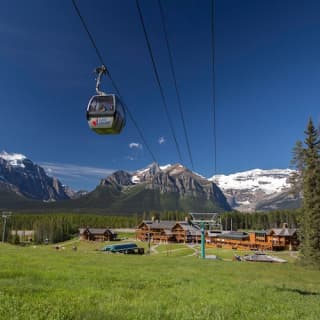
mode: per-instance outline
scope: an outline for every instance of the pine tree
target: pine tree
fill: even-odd
[[[303,217],[300,228],[301,240],[301,254],[303,263],[320,267],[320,145],[319,132],[315,128],[311,119],[310,118],[307,129],[305,132],[306,135],[303,159],[303,171],[302,175],[303,181]]]
[[[298,197],[301,193],[303,186],[303,174],[305,166],[305,150],[303,147],[303,143],[299,140],[298,140],[295,145],[293,149],[293,157],[291,161],[291,164],[296,170],[291,173],[289,179],[289,181],[291,185],[291,193],[296,197]]]

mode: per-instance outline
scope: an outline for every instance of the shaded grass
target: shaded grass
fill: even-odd
[[[201,260],[194,256],[168,256],[160,254],[147,256],[112,255],[94,251],[96,244],[82,242],[78,244],[79,251],[74,252],[65,243],[65,251],[57,251],[48,246],[24,248],[4,245],[0,245],[0,315],[4,319],[178,319],[318,319],[320,312],[320,272],[304,269],[291,263],[285,264],[262,264]],[[219,252],[226,257],[232,257],[234,251]],[[176,253],[191,249],[178,246]]]

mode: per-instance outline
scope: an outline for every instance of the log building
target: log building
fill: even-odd
[[[80,240],[100,241],[113,241],[117,239],[117,234],[110,229],[104,228],[79,228],[79,232]]]
[[[206,231],[206,243],[208,247],[220,247],[243,250],[297,250],[299,243],[297,233],[297,229],[289,228],[285,223],[282,228],[275,228],[267,230],[249,232],[227,231]],[[137,226],[136,233],[136,238],[142,241],[150,241],[154,243],[166,243],[170,242],[183,243],[201,243],[201,231],[199,227],[191,224],[187,221],[171,221],[147,220],[142,222]]]
[[[254,250],[296,250],[299,244],[297,232],[297,229],[289,228],[285,223],[282,228],[275,228],[268,230],[256,231],[248,233],[246,232],[226,231],[216,232],[208,232],[207,237],[207,242],[208,246],[222,247],[235,249]]]
[[[201,238],[201,233],[200,229],[186,221],[175,221],[165,220],[161,221],[157,220],[152,221],[152,220],[147,221],[145,220],[138,225],[136,231],[136,238],[142,241],[150,241],[154,243],[165,243],[172,242],[185,243],[200,242]]]

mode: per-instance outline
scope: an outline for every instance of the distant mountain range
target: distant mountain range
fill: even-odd
[[[289,182],[289,177],[293,172],[293,170],[287,169],[278,169],[266,170],[256,169],[228,175],[216,175],[209,179],[217,184],[223,192],[232,208],[236,210],[248,212],[253,211],[266,211],[278,209],[288,209],[301,207],[301,198],[294,197],[291,193],[291,186]]]
[[[207,179],[193,172],[180,164],[161,166],[154,163],[145,168],[132,173],[124,171],[118,171],[100,181],[99,185],[91,192],[75,192],[61,183],[58,179],[48,176],[43,169],[21,154],[9,154],[3,151],[0,155],[0,209],[39,210],[60,210],[126,214],[154,210],[158,211],[169,210],[208,212],[217,212],[235,209],[241,211],[268,210],[298,207],[301,200],[293,198],[289,192],[290,186],[287,180],[292,170],[253,170],[230,175],[229,176],[221,175]]]

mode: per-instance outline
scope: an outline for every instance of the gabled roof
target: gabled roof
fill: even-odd
[[[277,236],[293,236],[297,231],[297,229],[293,228],[274,228],[269,230],[268,234],[271,235],[273,234]]]
[[[192,235],[201,235],[201,231],[199,227],[194,225],[192,225],[185,221],[181,221],[183,222],[177,222],[173,227],[173,228],[178,225],[185,231],[189,234]]]
[[[79,233],[82,234],[86,231],[87,231],[92,234],[101,235],[106,234],[104,233],[109,233],[113,234],[115,233],[111,230],[106,228],[79,228]]]
[[[161,220],[154,220],[156,221],[148,220],[144,220],[144,221],[140,223],[137,227],[138,229],[142,227],[143,225],[147,225],[149,229],[167,229],[171,230],[177,225],[181,226],[184,230],[189,231],[194,231],[192,232],[201,231],[199,230],[201,229],[196,226],[190,225],[188,222],[184,221]]]
[[[161,221],[154,221],[150,224],[148,224],[151,230],[152,229],[167,229],[171,230],[176,223],[175,221],[165,220]]]

